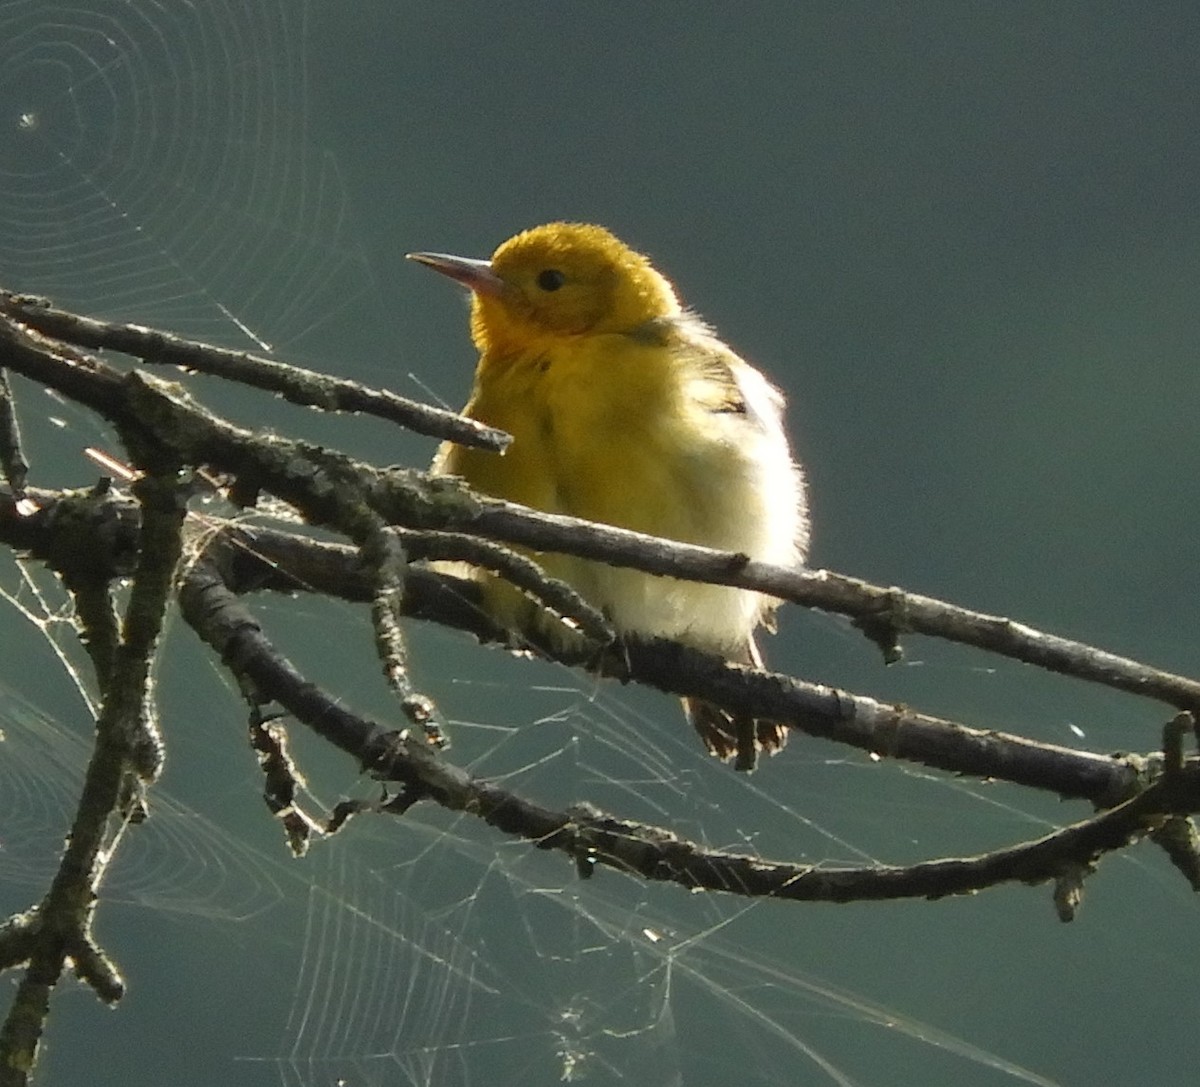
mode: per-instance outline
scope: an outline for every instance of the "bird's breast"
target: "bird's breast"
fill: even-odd
[[[555,511],[679,540],[762,554],[765,491],[781,482],[766,478],[764,464],[792,466],[784,439],[767,435],[751,416],[727,410],[697,378],[688,356],[661,344],[617,335],[582,338],[506,365],[496,376],[496,415],[486,420],[514,434],[510,467],[514,476],[538,475]],[[783,504],[795,499],[785,491],[777,496]]]
[[[513,356],[482,359],[467,414],[512,433],[513,441],[504,456],[447,444],[434,468],[458,475],[482,492],[538,508],[691,543],[746,553],[761,560],[791,564],[803,537],[802,485],[780,428],[765,427],[753,412],[731,410],[729,397],[713,394],[710,355],[698,366],[689,353],[628,337],[592,337]],[[745,642],[766,605],[757,594],[682,583],[563,556],[546,556],[546,567],[607,610],[621,629],[679,636],[710,647],[736,646]]]

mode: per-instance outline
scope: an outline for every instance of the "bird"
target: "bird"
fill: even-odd
[[[510,433],[513,441],[502,455],[445,441],[435,455],[431,472],[459,477],[478,492],[546,511],[746,555],[751,559],[794,568],[806,560],[810,529],[804,472],[792,455],[783,422],[784,397],[760,372],[734,352],[698,315],[682,305],[671,282],[643,255],[599,225],[554,221],[521,232],[502,243],[488,260],[417,251],[407,257],[456,281],[471,292],[470,332],[479,357],[465,416]],[[545,572],[564,581],[605,614],[620,636],[665,637],[755,668],[763,666],[755,631],[772,625],[778,601],[750,590],[683,581],[565,555],[538,555]],[[686,716],[712,755],[753,770],[758,752],[777,753],[785,744],[788,729],[778,722],[750,719],[695,697],[683,699]],[[489,613],[510,629],[537,633],[561,644],[571,636],[570,627],[491,575],[476,571]]]

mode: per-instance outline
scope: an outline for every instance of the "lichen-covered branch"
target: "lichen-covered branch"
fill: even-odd
[[[416,402],[386,390],[377,390],[315,371],[242,352],[228,350],[142,326],[101,321],[54,308],[45,301],[0,291],[0,313],[47,336],[89,349],[103,348],[123,353],[148,363],[178,367],[227,379],[241,385],[273,392],[293,403],[332,412],[351,412],[371,415],[397,423],[416,432],[470,446],[500,451],[509,443],[508,435],[450,411]]]
[[[598,658],[579,651],[558,651],[558,660],[574,666],[599,668],[622,679],[646,684],[673,694],[701,697],[735,709],[787,723],[797,729],[885,757],[899,758],[952,772],[1002,780],[1086,800],[1106,808],[1136,793],[1153,773],[1153,760],[1131,755],[1117,757],[1036,742],[1017,735],[979,729],[873,699],[868,696],[728,662],[720,657],[661,639],[623,642],[619,659],[613,654]],[[222,583],[239,593],[271,590],[320,592],[369,603],[374,593],[374,580],[357,549],[312,541],[287,530],[231,524],[221,534],[207,526],[205,558],[220,567]],[[513,636],[489,621],[474,601],[475,585],[412,566],[405,577],[404,613],[466,629],[482,640],[507,644]],[[207,576],[197,560],[189,564],[183,588],[185,599],[197,579]],[[40,544],[25,521],[25,543],[39,553]],[[5,526],[4,504],[0,500],[0,537]],[[417,535],[413,555],[425,557]],[[52,523],[53,505],[47,503],[45,518]]]
[[[557,551],[670,576],[759,590],[800,605],[843,614],[859,622],[874,640],[887,646],[907,631],[960,642],[1067,675],[1163,702],[1177,709],[1200,711],[1200,682],[1027,626],[1004,617],[977,612],[925,596],[823,570],[786,570],[736,555],[546,513],[474,494],[456,481],[409,470],[377,470],[330,451],[235,428],[188,399],[179,387],[136,374],[125,376],[92,360],[85,366],[59,355],[29,332],[0,322],[0,361],[90,407],[117,425],[127,418],[175,448],[187,464],[206,464],[237,477],[241,491],[271,490],[316,523],[336,523],[338,488],[349,482],[361,499],[387,522],[415,530],[454,531],[539,551]]]
[[[356,758],[365,770],[401,787],[404,809],[423,798],[476,815],[504,832],[534,841],[539,848],[560,850],[587,865],[607,865],[653,880],[679,883],[685,887],[794,900],[839,902],[908,897],[935,897],[971,892],[1006,881],[1041,883],[1089,870],[1099,857],[1161,827],[1169,818],[1200,810],[1200,762],[1183,764],[1109,811],[1039,839],[977,857],[944,859],[906,867],[872,866],[858,868],[800,865],[714,850],[683,839],[665,829],[610,816],[584,804],[565,812],[549,809],[449,763],[418,738],[353,713],[303,677],[272,645],[255,619],[224,582],[218,563],[204,559],[193,567],[180,594],[185,617],[230,666],[295,717]]]
[[[19,934],[25,968],[0,1033],[0,1086],[24,1084],[33,1068],[49,1008],[50,994],[67,965],[106,1002],[115,1003],[125,990],[119,970],[92,937],[92,922],[103,879],[126,827],[144,815],[140,793],[160,772],[163,747],[156,720],[151,679],[154,655],[174,586],[186,506],[175,479],[151,476],[134,486],[142,507],[139,557],[110,674],[99,677],[104,700],[96,723],[96,739],[66,846],[50,888],[35,908],[9,924]]]
[[[19,424],[7,371],[0,369],[0,472],[18,498],[22,496],[28,473],[29,465],[24,456]]]

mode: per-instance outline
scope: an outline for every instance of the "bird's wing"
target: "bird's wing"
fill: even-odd
[[[684,396],[701,414],[699,424],[711,442],[722,451],[711,463],[702,484],[711,504],[713,490],[724,487],[727,502],[720,507],[723,523],[738,521],[744,542],[712,539],[710,545],[738,548],[758,559],[787,566],[803,561],[809,537],[803,475],[792,459],[783,420],[784,397],[760,372],[740,358],[699,320],[686,316],[676,320],[673,351],[686,377]],[[762,624],[773,629],[770,606],[761,615]],[[727,470],[711,471],[713,464]]]
[[[692,375],[690,394],[698,405],[713,413],[741,415],[774,440],[786,442],[783,424],[784,400],[782,394],[760,373],[729,348],[698,318],[688,314],[677,321],[676,351]]]

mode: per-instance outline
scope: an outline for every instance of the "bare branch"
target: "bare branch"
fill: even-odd
[[[246,386],[272,391],[290,402],[330,412],[354,412],[391,420],[420,434],[499,452],[512,440],[505,433],[454,413],[329,375],[242,352],[228,350],[138,325],[103,322],[51,307],[47,302],[0,291],[0,312],[47,336],[85,348],[114,350],[152,364],[169,365],[224,378]]]
[[[20,430],[7,371],[0,369],[0,470],[18,498],[23,494],[29,467],[23,453]]]
[[[119,426],[126,423],[149,429],[157,441],[171,443],[186,463],[211,465],[223,472],[243,476],[298,507],[313,523],[337,523],[337,487],[350,481],[371,509],[392,523],[412,529],[457,531],[541,551],[561,552],[663,575],[757,590],[798,604],[847,615],[868,627],[871,639],[881,641],[881,629],[919,633],[975,646],[1051,670],[1163,702],[1177,709],[1200,711],[1200,683],[996,616],[823,570],[790,570],[748,560],[745,556],[669,541],[614,527],[589,523],[475,495],[459,482],[409,470],[378,470],[327,451],[238,429],[195,405],[176,387],[135,374],[126,378],[90,359],[86,367],[52,354],[47,346],[0,324],[0,358],[28,375],[86,404]]]
[[[541,848],[560,850],[588,865],[601,864],[691,888],[810,901],[937,897],[970,892],[1005,881],[1054,882],[1095,863],[1096,858],[1156,829],[1170,816],[1200,808],[1200,764],[1192,763],[1165,777],[1109,812],[1028,843],[973,858],[944,859],[906,867],[834,868],[778,862],[708,849],[680,838],[665,829],[610,817],[584,804],[565,812],[549,809],[446,762],[422,742],[351,712],[307,681],[272,646],[251,614],[233,597],[215,564],[204,558],[190,572],[180,596],[184,614],[227,663],[295,716],[358,760],[372,775],[401,784],[401,810],[426,797],[450,809],[472,813],[501,830],[534,841]]]
[[[125,828],[142,817],[141,787],[158,777],[163,749],[154,712],[151,667],[182,548],[181,533],[186,507],[182,489],[175,481],[149,477],[134,486],[143,506],[139,559],[110,673],[100,678],[105,699],[96,724],[96,739],[72,827],[55,878],[22,934],[28,963],[0,1032],[0,1046],[7,1080],[23,1083],[34,1064],[49,1009],[49,995],[67,963],[106,1002],[116,1002],[125,990],[119,971],[92,937],[92,922],[101,885]]]
[[[788,723],[791,727],[889,758],[900,758],[953,772],[1000,779],[1090,801],[1105,808],[1120,802],[1139,790],[1154,767],[1134,754],[1119,757],[1039,743],[1019,736],[977,729],[850,692],[775,673],[760,672],[666,640],[625,642],[620,660],[543,647],[542,652],[572,666],[602,667],[608,675],[644,683],[673,694],[701,697],[732,709]],[[314,542],[275,528],[235,525],[219,535],[209,528],[205,557],[221,566],[221,582],[240,592],[307,589],[369,603],[375,584],[354,548]],[[468,630],[482,640],[508,644],[511,635],[491,622],[478,606],[475,585],[411,567],[405,584],[404,612]],[[54,504],[43,494],[37,496],[46,507],[43,517],[52,524]],[[23,526],[26,546],[40,548],[27,521]],[[186,596],[198,572],[190,568],[183,592]],[[0,501],[0,534],[5,526],[4,505]]]

